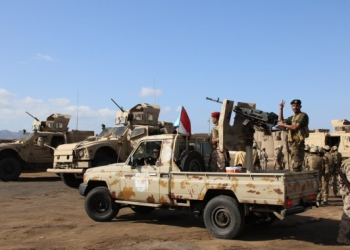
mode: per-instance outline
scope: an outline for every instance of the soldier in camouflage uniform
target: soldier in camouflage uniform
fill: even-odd
[[[337,242],[343,244],[350,245],[350,190],[345,184],[345,180],[341,179],[339,175],[340,193],[341,193],[344,205],[343,206],[343,213],[341,219],[337,240]],[[346,178],[348,183],[349,183],[350,179],[350,159],[346,159],[342,164],[341,169],[338,170],[343,172]]]
[[[211,115],[212,121],[214,125],[214,126],[211,133],[211,149],[212,147],[210,163],[211,171],[214,172],[225,172],[226,162],[225,153],[220,151],[218,146],[219,138],[218,124],[220,113],[218,112],[215,112],[211,113]]]
[[[274,161],[274,169],[278,170],[282,170],[284,169],[283,164],[284,158],[284,154],[282,152],[283,147],[284,146],[280,145],[275,148]]]
[[[322,181],[322,170],[325,169],[325,161],[323,157],[320,157],[317,153],[319,152],[318,151],[315,147],[311,147],[309,151],[309,153],[305,160],[305,170],[311,170],[318,171],[319,173],[319,181],[320,185]],[[323,191],[321,188],[320,191],[317,196],[317,202],[320,203],[322,203],[321,202]]]
[[[255,170],[259,170],[261,169],[260,160],[260,156],[258,151],[256,142],[254,142],[252,148],[254,149],[252,150],[253,156],[253,163]]]
[[[324,162],[324,167],[321,171],[322,192],[322,196],[323,200],[321,203],[322,205],[326,205],[328,204],[329,186],[329,175],[330,177],[329,168],[329,164],[328,159],[325,155],[325,152],[323,148],[320,148],[318,155],[323,158]]]
[[[260,153],[260,157],[262,161],[263,165],[262,163],[262,168],[263,170],[267,170],[268,154],[266,152],[265,148],[262,148],[261,152]]]
[[[304,152],[304,159],[303,164],[303,168],[304,170],[306,166],[306,162],[305,162],[310,153],[310,146],[309,145],[305,145]]]
[[[338,174],[336,173],[338,172],[342,162],[342,155],[338,150],[337,146],[333,146],[331,149],[331,152],[333,156],[334,162],[334,171],[331,178],[333,191],[334,196],[337,197],[338,190],[337,179]]]
[[[300,110],[302,106],[301,105],[301,100],[296,99],[291,102],[291,106],[294,113],[294,115],[289,117],[286,119],[283,118],[283,109],[286,102],[282,100],[280,104],[279,120],[278,125],[287,129],[288,133],[288,141],[289,145],[292,164],[292,170],[298,172],[302,171],[302,167],[304,159],[305,138],[309,137],[308,123],[309,125],[309,119],[308,115]]]

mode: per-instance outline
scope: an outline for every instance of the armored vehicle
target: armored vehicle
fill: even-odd
[[[94,135],[94,131],[82,131],[76,130],[68,131],[68,125],[71,115],[55,113],[47,117],[46,121],[42,121],[27,112],[30,116],[34,118],[32,133],[27,133],[24,129],[24,135],[21,139],[6,143],[0,143],[0,179],[3,181],[12,181],[17,180],[23,170],[45,170],[50,166],[52,166],[54,149],[58,146],[62,144],[84,140],[86,137]]]
[[[97,136],[88,138],[82,142],[61,145],[55,150],[54,154],[53,167],[46,171],[59,174],[66,185],[76,189],[82,181],[82,174],[89,168],[119,162],[124,162],[140,139],[148,135],[153,135],[172,132],[172,123],[159,121],[158,120],[160,109],[159,105],[152,105],[145,103],[140,103],[131,108],[129,112],[118,106],[120,109],[116,114],[115,123],[115,127],[103,127],[103,131]]]
[[[91,219],[102,222],[113,220],[122,208],[129,207],[141,216],[156,209],[166,209],[174,211],[183,210],[191,211],[198,216],[203,216],[204,223],[209,232],[215,237],[225,239],[237,238],[243,230],[246,222],[256,223],[262,225],[270,225],[276,218],[281,219],[287,216],[304,212],[316,205],[316,196],[318,192],[318,179],[316,171],[295,172],[285,171],[255,171],[252,164],[252,152],[253,136],[255,129],[265,129],[264,118],[268,118],[267,122],[271,122],[271,113],[264,116],[259,113],[244,113],[250,109],[234,109],[236,113],[233,126],[229,123],[233,108],[233,101],[224,100],[219,121],[219,149],[246,151],[247,163],[246,172],[209,172],[205,170],[202,154],[195,150],[189,150],[182,156],[180,148],[182,144],[188,149],[191,142],[195,148],[199,148],[198,143],[204,140],[196,137],[177,134],[155,135],[142,138],[128,157],[125,163],[116,163],[89,169],[84,173],[84,181],[79,188],[79,193],[85,197],[85,211]],[[156,159],[149,155],[155,147],[160,151],[160,156]]]

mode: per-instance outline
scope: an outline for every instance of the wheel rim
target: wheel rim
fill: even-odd
[[[93,207],[96,212],[100,213],[104,213],[109,212],[107,211],[111,208],[110,207],[108,200],[105,198],[99,197],[101,198],[96,198],[93,204]]]
[[[215,226],[221,228],[227,228],[231,223],[231,215],[227,209],[223,207],[219,207],[214,210],[212,214],[212,220]]]

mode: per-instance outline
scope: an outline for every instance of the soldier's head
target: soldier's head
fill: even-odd
[[[212,122],[215,124],[217,124],[220,116],[220,112],[212,112],[211,114]]]
[[[160,152],[158,148],[154,148],[152,152],[152,154],[154,158],[158,158],[159,156],[159,152]]]
[[[317,154],[318,152],[317,148],[315,147],[311,147],[309,150],[310,153],[313,154]]]
[[[326,145],[322,148],[327,152],[329,152],[331,148],[330,147],[329,145]]]
[[[333,150],[331,151],[337,151],[337,149],[338,149],[336,145],[334,147],[333,145],[331,149]]]
[[[323,148],[319,148],[318,156],[319,154],[319,156],[323,156],[325,152]]]
[[[294,113],[299,113],[302,106],[301,105],[301,101],[299,99],[295,99],[291,101],[291,106]]]

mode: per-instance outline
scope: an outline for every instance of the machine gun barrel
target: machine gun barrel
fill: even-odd
[[[28,112],[26,110],[26,113],[37,121],[38,121],[40,120],[36,117],[35,117]]]
[[[234,106],[233,110],[232,111],[239,115],[240,115],[252,122],[257,129],[263,131],[267,130],[271,132],[273,127],[277,126],[278,120],[278,115],[272,112],[265,112],[257,109],[249,108],[242,108],[238,106]],[[218,103],[222,103],[223,102],[219,100],[219,98],[215,99],[207,97],[205,98],[208,100],[213,101]]]
[[[113,98],[110,99],[116,104],[116,107],[117,105],[119,109],[123,112],[126,112],[122,109],[124,108],[120,106],[113,100]]]

